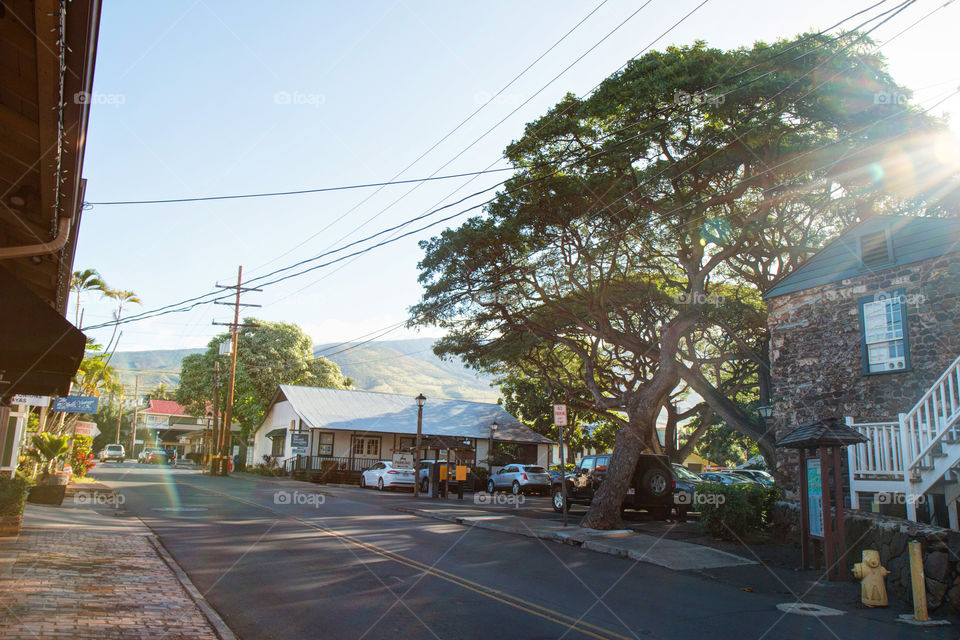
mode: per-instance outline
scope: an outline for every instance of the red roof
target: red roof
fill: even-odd
[[[170,400],[150,399],[149,406],[144,413],[152,413],[165,415],[182,416],[190,416],[185,407],[174,401]],[[211,404],[207,401],[207,412],[211,413]]]

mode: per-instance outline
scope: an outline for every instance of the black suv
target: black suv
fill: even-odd
[[[632,482],[621,508],[626,509],[646,510],[659,519],[666,519],[674,506],[673,491],[673,478],[669,458],[663,455],[641,454],[638,459]],[[589,505],[606,475],[611,455],[607,454],[585,456],[577,467],[574,473],[566,476],[567,504]],[[555,482],[552,487],[552,503],[555,511],[561,512],[564,508],[560,482]]]

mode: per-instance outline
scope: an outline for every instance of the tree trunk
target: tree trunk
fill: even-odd
[[[631,417],[629,424],[621,428],[617,434],[616,443],[608,466],[607,473],[598,491],[594,496],[587,513],[580,523],[581,527],[608,530],[622,528],[621,506],[632,481],[638,458],[645,445],[642,434],[649,428],[651,418],[647,415]]]

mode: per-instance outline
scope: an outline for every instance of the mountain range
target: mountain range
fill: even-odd
[[[498,388],[492,386],[492,377],[466,368],[459,359],[442,360],[432,352],[433,338],[337,344],[315,345],[314,353],[328,358],[339,365],[344,375],[353,379],[355,389],[406,395],[423,394],[428,397],[495,402],[499,396]],[[205,348],[116,352],[111,361],[125,387],[132,389],[135,376],[140,375],[140,390],[151,390],[161,383],[174,388],[179,382],[180,363],[186,355],[205,351]]]

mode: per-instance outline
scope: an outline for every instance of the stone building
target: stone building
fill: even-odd
[[[854,468],[852,502],[857,505],[859,489],[868,497],[884,489],[906,498],[927,491],[938,493],[960,456],[960,445],[953,445],[953,421],[960,406],[960,379],[956,371],[960,339],[960,220],[898,216],[875,216],[847,230],[765,293],[770,336],[771,392],[777,438],[798,425],[829,416],[845,418],[871,439],[850,453]],[[789,498],[796,495],[797,465],[796,453],[782,452],[777,467]],[[912,465],[923,454],[935,455],[938,477],[917,482],[916,475],[928,475],[929,458]],[[932,398],[925,409],[916,407],[919,400]]]

